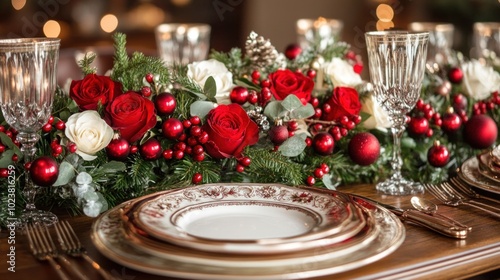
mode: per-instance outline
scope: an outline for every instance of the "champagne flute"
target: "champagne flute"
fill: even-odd
[[[19,141],[24,163],[28,163],[32,161],[37,149],[36,145],[40,137],[39,132],[50,116],[56,85],[56,67],[59,51],[60,39],[50,38],[22,38],[18,39],[8,39],[0,40],[0,105],[4,118],[9,125],[18,131],[17,140]],[[36,209],[35,198],[37,190],[37,186],[33,184],[27,172],[23,191],[26,201],[26,207],[17,221],[17,226],[23,227],[28,223],[34,223],[50,225],[58,221],[57,216],[50,212]]]
[[[393,146],[391,166],[393,171],[392,175],[384,181],[377,184],[376,189],[380,192],[391,195],[404,195],[415,194],[424,192],[423,186],[419,183],[404,178],[401,173],[401,168],[403,163],[401,155],[401,139],[405,129],[406,114],[414,107],[419,97],[424,75],[429,37],[429,32],[385,31],[374,31],[365,33],[369,63],[369,70],[374,89],[374,93],[377,100],[388,114],[392,124],[391,131],[393,139]]]

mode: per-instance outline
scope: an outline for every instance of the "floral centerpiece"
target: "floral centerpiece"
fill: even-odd
[[[69,89],[57,89],[52,116],[42,130],[38,158],[25,166],[18,163],[21,156],[15,132],[0,118],[0,182],[5,186],[13,165],[17,173],[14,184],[21,190],[24,176],[30,176],[43,190],[37,203],[50,207],[55,205],[94,216],[123,201],[156,191],[195,184],[221,182],[278,182],[290,185],[304,185],[333,188],[340,184],[372,183],[386,177],[391,149],[388,119],[374,97],[370,84],[359,76],[363,68],[360,57],[345,42],[338,42],[321,51],[314,46],[304,50],[292,43],[282,54],[278,52],[268,40],[252,32],[249,36],[244,49],[234,48],[226,53],[212,51],[209,59],[187,65],[165,66],[159,58],[136,53],[127,56],[125,34],[115,34],[115,52],[114,65],[108,76],[97,75],[91,66],[96,54],[89,53],[79,62],[83,75],[83,79],[71,81]],[[418,104],[408,116],[408,127],[403,140],[403,172],[411,179],[427,182],[445,180],[465,159],[496,144],[500,81],[500,74],[474,60],[453,66],[446,66],[441,71],[428,73]],[[0,217],[5,220],[7,208],[1,208]],[[7,200],[6,189],[2,188],[2,200]]]

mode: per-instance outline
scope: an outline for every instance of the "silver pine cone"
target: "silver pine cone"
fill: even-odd
[[[245,45],[246,57],[250,59],[252,63],[252,65],[259,69],[265,68],[274,65],[279,58],[279,54],[275,47],[271,43],[268,39],[266,39],[262,36],[260,36],[256,33],[253,30],[247,38]]]

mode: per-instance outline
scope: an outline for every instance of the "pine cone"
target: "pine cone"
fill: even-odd
[[[248,37],[245,46],[246,56],[251,60],[253,65],[257,68],[265,68],[273,65],[279,59],[279,54],[275,48],[268,39],[266,39],[262,36],[260,36],[256,33],[252,31]]]

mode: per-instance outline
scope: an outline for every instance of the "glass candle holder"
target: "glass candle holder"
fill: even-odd
[[[333,19],[329,19],[320,17],[317,19],[301,19],[297,20],[296,25],[296,29],[298,38],[298,43],[301,47],[303,49],[309,48],[311,46],[317,46],[319,52],[320,51],[325,50],[327,46],[334,43],[340,36],[343,26],[343,22],[339,20]]]
[[[449,23],[423,22],[414,22],[409,24],[408,29],[415,32],[429,32],[429,42],[427,56],[427,66],[437,71],[446,65],[452,65],[456,64],[456,60],[452,54],[454,31],[454,25]]]
[[[208,55],[210,44],[210,38],[211,28],[208,24],[192,23],[180,24],[182,23],[170,23],[166,24],[162,24],[156,27],[155,32],[157,46],[160,57],[164,60],[166,64],[180,64],[185,65],[197,61],[205,60]]]
[[[475,22],[473,28],[474,49],[470,52],[472,56],[482,61],[487,65],[500,66],[500,22]]]

